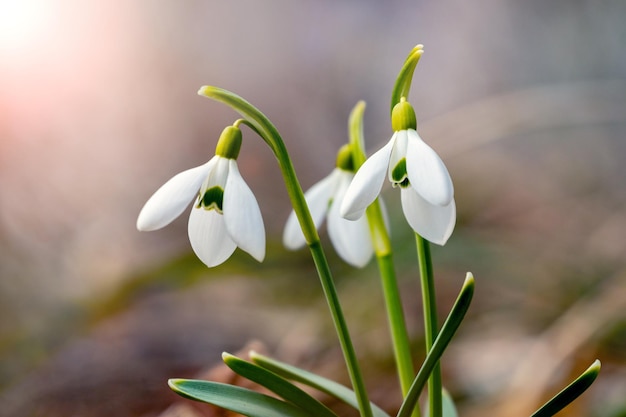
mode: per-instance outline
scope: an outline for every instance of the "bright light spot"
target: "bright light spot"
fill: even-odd
[[[18,51],[25,48],[30,48],[36,44],[45,42],[45,34],[50,30],[52,21],[52,6],[53,2],[49,0],[0,0],[0,51]]]

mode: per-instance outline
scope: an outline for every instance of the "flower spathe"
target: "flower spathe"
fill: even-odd
[[[374,251],[370,235],[368,222],[366,217],[362,217],[356,221],[347,220],[340,215],[340,207],[347,189],[354,177],[351,167],[350,149],[346,147],[339,151],[338,165],[330,174],[310,188],[304,195],[316,228],[319,229],[324,220],[327,219],[327,228],[330,240],[335,250],[344,261],[356,267],[364,267],[372,257]],[[304,246],[306,242],[294,211],[292,211],[287,221],[283,235],[283,243],[289,250],[295,250]],[[345,158],[350,158],[349,166],[342,166],[345,162]]]
[[[229,126],[224,131],[218,142],[216,153],[206,164],[181,172],[169,180],[153,194],[143,207],[137,219],[137,228],[141,231],[150,231],[159,229],[169,224],[181,214],[195,197],[188,224],[188,234],[192,248],[201,261],[210,267],[217,266],[229,258],[238,246],[259,261],[263,261],[265,254],[265,232],[261,213],[255,197],[239,173],[236,160],[241,142],[241,133],[237,126]]]
[[[392,122],[395,132],[388,143],[364,162],[356,174],[344,197],[340,214],[347,219],[354,220],[362,217],[366,208],[378,197],[386,176],[393,186],[401,188],[401,199],[404,215],[413,230],[427,240],[440,245],[444,245],[452,233],[456,220],[456,210],[453,185],[449,174],[444,164],[435,151],[426,144],[417,133],[414,113],[409,103],[403,100],[394,107]]]

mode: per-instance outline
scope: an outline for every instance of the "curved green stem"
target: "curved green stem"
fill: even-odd
[[[436,300],[432,264],[429,243],[416,232],[416,240],[421,282],[424,317],[426,350],[428,354],[432,350],[433,344],[438,334]],[[441,417],[442,413],[442,386],[440,365],[436,364],[428,381],[428,393],[430,417]]]
[[[342,311],[328,263],[320,243],[319,237],[313,221],[301,187],[283,141],[278,131],[265,115],[251,104],[241,97],[221,88],[210,86],[203,86],[197,94],[216,100],[228,105],[240,114],[248,125],[268,144],[277,158],[287,189],[290,199],[315,263],[325,296],[330,309],[351,380],[359,405],[361,417],[372,417],[372,411],[354,349]]]
[[[380,273],[388,320],[390,328],[395,359],[403,397],[407,394],[413,380],[415,373],[412,360],[409,337],[406,328],[403,306],[393,263],[391,245],[380,201],[369,206],[366,212]],[[353,161],[355,172],[361,166],[366,159],[364,148],[363,126],[362,122],[365,108],[365,103],[361,100],[354,108],[350,115],[348,128]],[[415,417],[419,417],[419,409],[416,409]]]

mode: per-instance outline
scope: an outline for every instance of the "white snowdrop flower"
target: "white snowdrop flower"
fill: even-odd
[[[354,176],[350,147],[346,144],[338,153],[336,168],[326,177],[311,187],[304,195],[316,228],[319,229],[325,218],[327,221],[327,229],[332,245],[340,257],[346,262],[356,267],[363,267],[368,263],[374,252],[367,219],[365,215],[356,221],[345,220],[340,214],[340,207],[346,191]],[[287,221],[283,235],[283,243],[289,250],[295,250],[305,246],[306,242],[294,211],[292,211]]]
[[[157,190],[142,208],[137,220],[137,228],[141,231],[150,231],[159,229],[169,224],[180,215],[195,197],[195,203],[191,211],[188,226],[188,234],[193,250],[203,263],[210,267],[217,266],[229,258],[238,246],[260,262],[265,258],[265,230],[259,206],[252,192],[240,175],[236,161],[242,141],[241,130],[236,125],[227,127],[222,133],[216,148],[216,155],[205,164],[182,172],[173,177]]]
[[[452,233],[456,220],[456,210],[453,185],[446,167],[436,152],[421,139],[416,130],[416,120],[414,110],[404,98],[394,108],[392,114],[392,125],[394,133],[390,141],[382,148],[365,161],[356,174],[344,197],[340,211],[342,216],[351,220],[362,218],[366,208],[377,198],[381,189],[386,176],[394,187],[400,186],[403,212],[413,230],[427,240],[440,245],[444,245]]]

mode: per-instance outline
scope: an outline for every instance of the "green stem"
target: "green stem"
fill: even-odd
[[[226,90],[217,87],[205,86],[199,90],[199,94],[226,104],[243,116],[245,123],[253,129],[269,146],[277,158],[291,202],[311,252],[339,339],[350,378],[358,401],[361,417],[372,417],[372,411],[354,349],[342,311],[328,263],[320,243],[319,237],[313,221],[301,187],[283,141],[278,131],[268,118],[255,107],[244,99]]]
[[[424,316],[426,352],[430,352],[438,333],[436,301],[435,292],[432,263],[429,244],[426,240],[416,233],[417,252],[419,264]],[[436,364],[428,381],[428,398],[430,417],[442,417],[442,386],[440,365]]]
[[[390,327],[394,352],[402,393],[405,397],[413,381],[415,374],[411,355],[409,338],[407,333],[403,309],[391,254],[381,256],[377,255],[377,259],[380,272],[388,319]],[[418,411],[417,416],[419,416],[419,410]]]
[[[388,320],[390,328],[394,354],[402,393],[405,397],[414,379],[415,372],[412,361],[410,343],[406,327],[401,297],[393,263],[391,243],[385,223],[380,200],[369,206],[366,212],[380,273]],[[350,114],[348,128],[353,161],[355,172],[361,166],[366,159],[364,148],[363,127],[362,123],[365,106],[365,102],[359,101]],[[419,417],[419,411],[416,407],[414,417]]]
[[[327,261],[320,242],[318,241],[309,245],[322,285],[338,334],[350,376],[359,406],[360,412],[362,417],[373,417],[372,411],[359,367],[354,349],[343,314]]]

